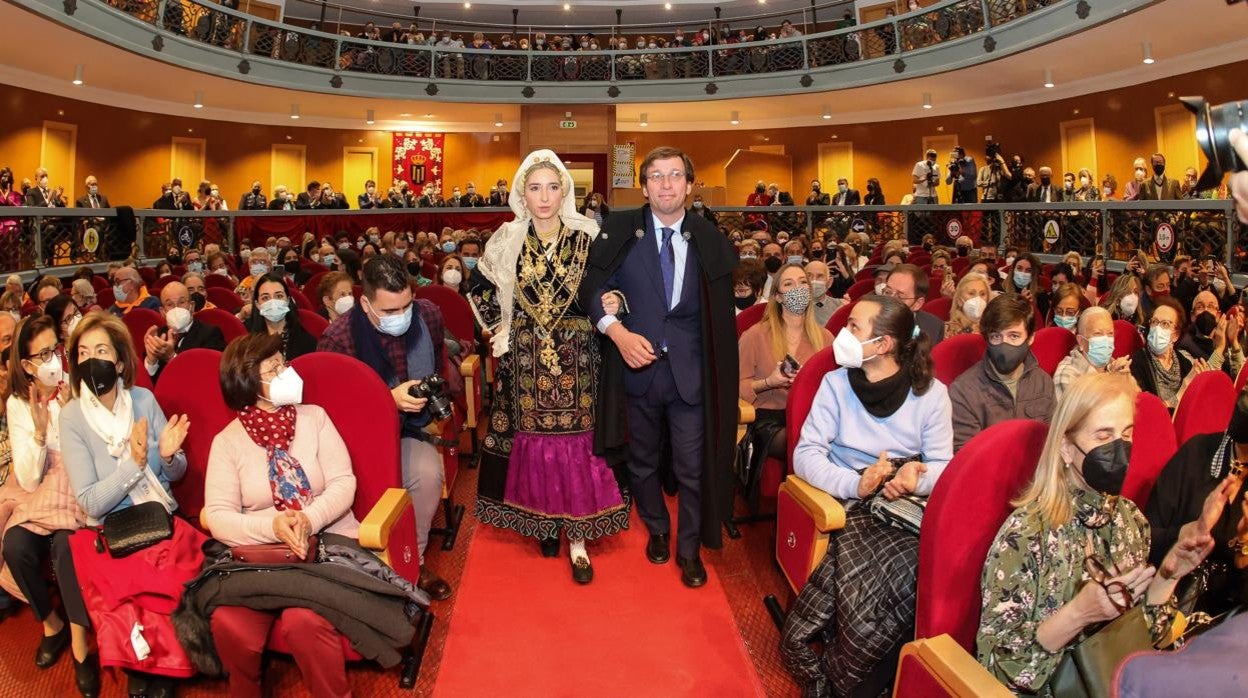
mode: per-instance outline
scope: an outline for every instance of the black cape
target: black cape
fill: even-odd
[[[738,261],[730,242],[705,217],[686,211],[684,226],[697,253],[702,309],[702,330],[705,433],[704,438],[704,464],[701,484],[702,506],[701,531],[702,545],[714,549],[722,548],[722,524],[731,516],[733,500],[733,461],[737,422],[738,350],[733,299],[733,270]],[[627,462],[627,397],[623,383],[626,366],[613,342],[601,335],[602,358],[594,451],[605,458],[618,473]],[[585,278],[581,286],[580,306],[588,308],[593,297],[605,291],[608,279],[624,261],[638,239],[636,230],[644,230],[646,217],[651,216],[648,205],[638,209],[613,212],[590,249]]]

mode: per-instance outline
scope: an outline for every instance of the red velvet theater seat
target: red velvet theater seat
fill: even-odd
[[[1077,344],[1077,339],[1075,333],[1060,327],[1045,327],[1035,332],[1032,348],[1032,352],[1042,369],[1051,376],[1055,373],[1056,368]]]
[[[241,321],[234,315],[228,311],[218,307],[202,309],[195,314],[195,319],[218,328],[222,333],[227,344],[240,336],[247,334],[247,330]]]
[[[1232,380],[1222,371],[1209,370],[1195,377],[1188,387],[1175,411],[1173,421],[1177,442],[1180,446],[1193,436],[1200,434],[1222,432],[1227,429],[1237,395]]]
[[[1113,324],[1114,328],[1114,346],[1113,357],[1117,358],[1130,355],[1144,346],[1144,341],[1135,325],[1127,320],[1115,320]]]
[[[931,353],[935,377],[948,387],[956,378],[983,358],[987,345],[986,340],[978,332],[953,336],[945,339],[934,346]]]
[[[1143,510],[1159,474],[1177,450],[1178,444],[1169,411],[1161,399],[1152,394],[1140,391],[1137,396],[1132,450],[1127,473],[1123,486],[1122,495],[1128,498]]]
[[[738,339],[751,327],[761,321],[767,305],[766,303],[757,303],[745,309],[736,315],[736,327]]]

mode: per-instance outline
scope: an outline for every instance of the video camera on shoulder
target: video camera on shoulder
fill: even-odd
[[[1240,161],[1229,141],[1230,131],[1237,128],[1248,135],[1248,101],[1229,102],[1211,107],[1201,96],[1180,97],[1180,102],[1196,115],[1196,138],[1209,163],[1197,182],[1197,189],[1204,191],[1218,188],[1226,172],[1248,171],[1248,163]]]

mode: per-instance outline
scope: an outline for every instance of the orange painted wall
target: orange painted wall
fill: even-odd
[[[6,127],[0,135],[0,165],[12,166],[17,180],[32,177],[40,156],[42,126],[44,119],[78,125],[75,197],[83,194],[82,182],[89,173],[99,177],[101,189],[112,201],[145,207],[158,197],[160,184],[169,178],[171,140],[174,136],[206,138],[206,176],[219,185],[232,208],[254,179],[260,179],[267,191],[276,183],[269,182],[271,144],[306,144],[306,171],[309,179],[329,180],[341,187],[343,147],[366,146],[378,147],[378,181],[386,187],[392,163],[392,144],[389,132],[267,126],[181,118],[111,107],[0,85],[0,109],[6,116]],[[486,190],[499,176],[510,180],[518,157],[519,133],[451,133],[446,135],[446,176],[449,182],[459,184],[471,180]],[[62,183],[57,173],[49,173],[53,184]]]
[[[1093,117],[1096,129],[1098,179],[1107,172],[1117,176],[1120,194],[1134,157],[1151,155],[1157,148],[1154,108],[1174,103],[1178,96],[1201,94],[1213,104],[1245,98],[1242,77],[1248,69],[1248,60],[1219,67],[1111,91],[1037,105],[968,114],[879,123],[761,130],[726,126],[723,130],[674,133],[639,131],[619,132],[620,142],[635,141],[638,167],[647,152],[658,145],[680,145],[694,161],[698,180],[709,186],[726,186],[725,166],[737,149],[760,144],[783,145],[793,159],[794,200],[804,201],[810,181],[818,176],[818,142],[831,142],[834,138],[853,141],[855,188],[864,189],[867,177],[879,177],[889,203],[895,203],[911,189],[910,172],[915,162],[922,158],[922,140],[925,135],[955,134],[981,165],[984,161],[984,138],[988,135],[1003,143],[1006,157],[1020,152],[1033,167],[1048,163],[1057,171],[1061,164],[1060,121]],[[750,189],[729,188],[727,195],[730,205],[743,205]],[[1171,175],[1192,163],[1170,162]],[[947,162],[947,153],[940,154],[940,163]],[[824,182],[825,192],[835,183]]]
[[[956,134],[982,164],[984,136],[991,135],[1004,144],[1007,155],[1021,151],[1032,165],[1061,165],[1060,121],[1092,117],[1095,121],[1099,173],[1112,172],[1122,183],[1135,156],[1152,154],[1157,145],[1153,108],[1174,102],[1168,95],[1204,94],[1213,104],[1243,97],[1241,77],[1248,68],[1248,60],[1122,89],[1033,106],[884,123],[763,130],[734,128],[700,132],[620,132],[615,142],[636,142],[638,163],[653,146],[677,143],[693,157],[698,179],[708,186],[726,186],[725,165],[738,149],[756,145],[783,145],[792,162],[793,196],[802,202],[807,184],[818,172],[817,144],[833,137],[854,142],[855,187],[862,188],[869,176],[879,177],[889,202],[897,202],[910,188],[909,171],[921,154],[923,135]],[[18,180],[31,176],[39,158],[43,120],[78,124],[75,195],[81,195],[81,180],[91,173],[100,178],[102,190],[116,203],[150,205],[169,173],[171,137],[188,136],[207,138],[207,176],[218,183],[232,204],[257,176],[267,189],[271,143],[306,143],[308,177],[341,182],[343,146],[366,145],[378,147],[380,182],[387,184],[391,158],[391,135],[376,131],[263,126],[173,117],[77,101],[0,85],[0,109],[6,124],[0,132],[0,165],[11,165]],[[474,180],[482,190],[499,177],[510,180],[521,154],[521,133],[460,133],[446,135],[446,176],[452,184]],[[743,205],[748,189],[727,191],[728,203]],[[1171,162],[1172,172],[1189,163]]]

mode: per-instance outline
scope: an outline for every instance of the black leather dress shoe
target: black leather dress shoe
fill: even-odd
[[[575,582],[582,585],[590,583],[593,579],[593,568],[588,558],[579,557],[571,558],[572,577]]]
[[[694,588],[703,586],[707,581],[707,574],[704,565],[698,556],[688,559],[677,556],[677,563],[681,570],[681,580],[687,587]]]
[[[100,691],[100,683],[98,655],[92,654],[87,657],[85,661],[80,663],[75,658],[74,663],[75,681],[80,694],[84,698],[96,698]]]
[[[670,536],[666,534],[651,534],[646,549],[646,555],[648,560],[654,564],[665,564],[670,558]]]
[[[427,568],[421,570],[417,584],[417,586],[428,594],[432,599],[440,601],[445,600],[451,596],[452,592],[450,585]]]
[[[543,557],[552,558],[559,556],[560,546],[560,539],[556,536],[539,540],[541,552]]]
[[[35,665],[43,670],[56,664],[61,655],[70,643],[70,631],[67,623],[61,631],[52,636],[44,636],[39,644],[35,660]]]

